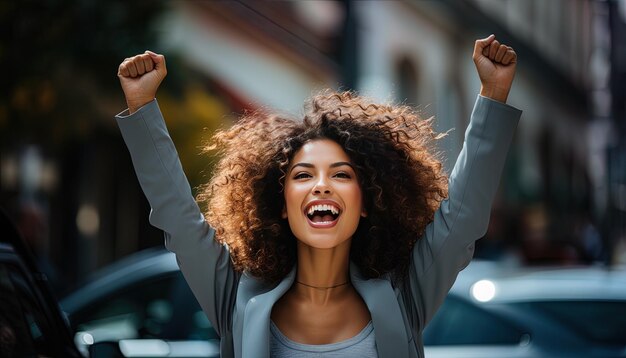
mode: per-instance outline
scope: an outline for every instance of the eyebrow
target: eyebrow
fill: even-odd
[[[303,162],[298,163],[294,164],[290,170],[290,173],[295,168],[299,166],[309,168],[315,168],[314,164]],[[354,170],[354,169],[351,163],[347,162],[335,162],[330,165],[330,168],[334,168],[342,166],[348,166]]]

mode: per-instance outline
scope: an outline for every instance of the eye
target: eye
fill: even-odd
[[[293,179],[297,179],[295,180],[309,178],[312,176],[309,173],[305,172],[300,172],[295,175],[294,175]]]
[[[340,178],[349,179],[353,177],[348,173],[346,172],[338,172],[333,176]]]

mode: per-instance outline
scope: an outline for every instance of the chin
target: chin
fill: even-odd
[[[343,239],[339,239],[335,237],[334,238],[328,237],[320,237],[326,235],[307,235],[306,239],[302,239],[298,238],[299,243],[306,246],[317,249],[332,249],[346,244],[349,245],[350,243],[350,238]]]

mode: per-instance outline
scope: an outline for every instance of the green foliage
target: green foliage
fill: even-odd
[[[113,148],[120,144],[113,139],[120,136],[112,116],[126,107],[116,74],[118,66],[126,57],[143,52],[147,49],[160,52],[158,37],[160,31],[167,31],[159,27],[160,16],[168,10],[164,1],[90,0],[27,0],[23,1],[0,1],[0,66],[4,69],[0,84],[0,151],[12,151],[25,144],[35,143],[53,156],[82,143],[99,142],[104,148],[103,153],[116,152]],[[168,75],[159,93],[159,101],[189,178],[194,187],[203,183],[210,170],[210,159],[200,155],[202,144],[225,119],[231,110],[225,98],[211,88],[211,82],[198,73],[191,71],[176,54],[167,53]],[[105,166],[103,157],[100,164]]]

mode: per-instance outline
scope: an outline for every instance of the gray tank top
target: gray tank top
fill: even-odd
[[[377,358],[374,329],[371,320],[362,331],[352,338],[339,342],[330,344],[316,345],[303,344],[292,341],[283,334],[274,323],[270,321],[270,329],[271,333],[270,340],[270,357],[277,358],[302,358],[325,357],[354,357]]]

